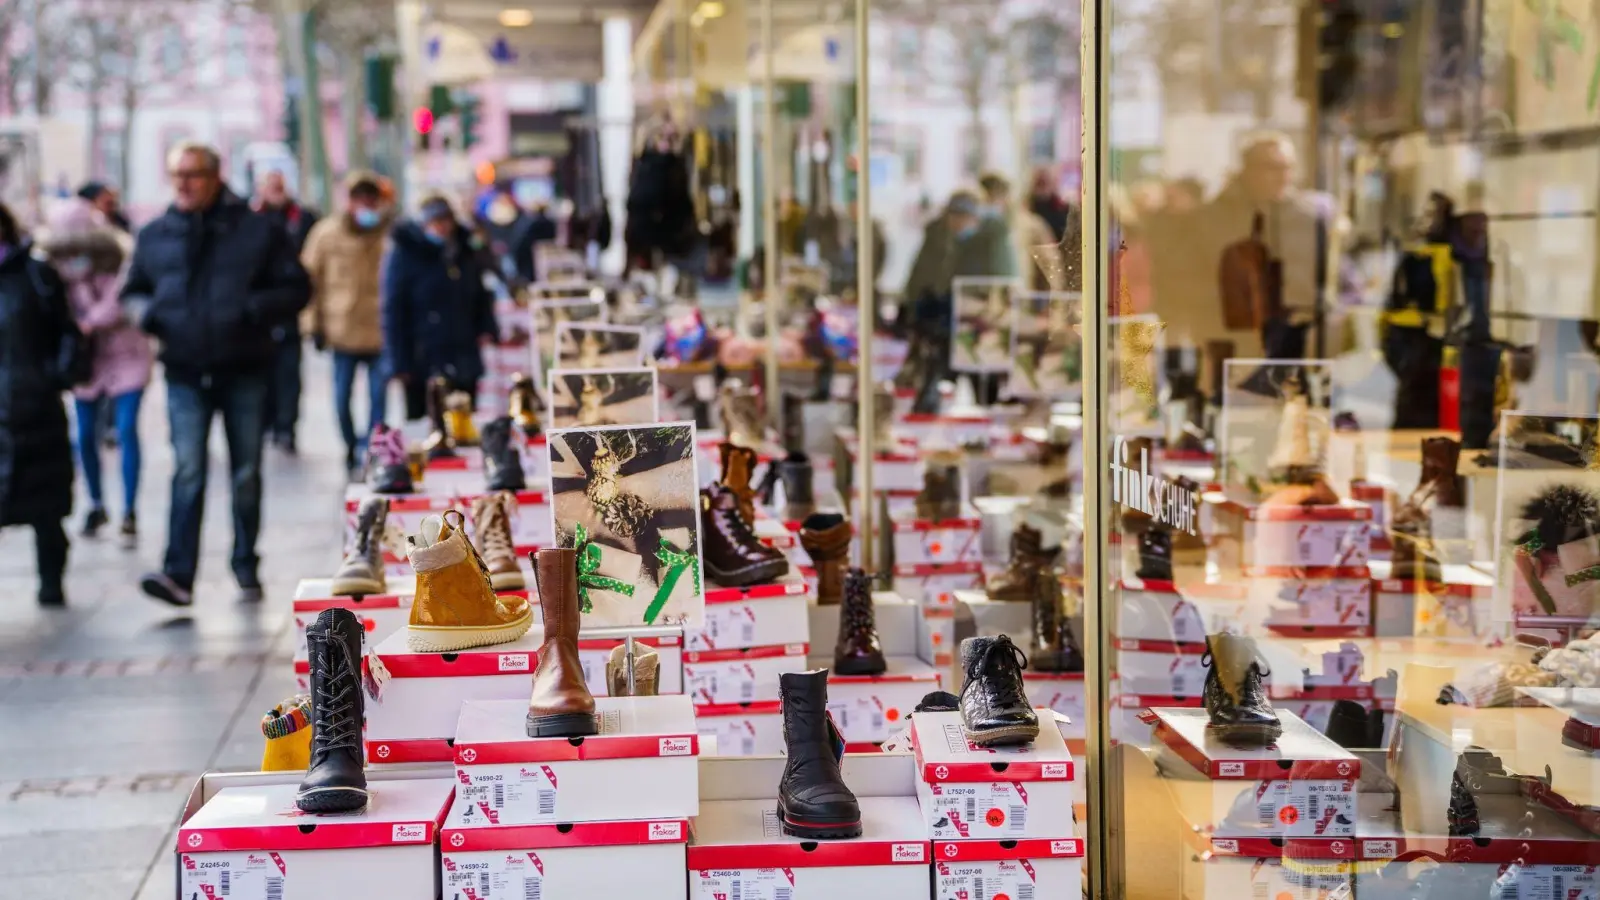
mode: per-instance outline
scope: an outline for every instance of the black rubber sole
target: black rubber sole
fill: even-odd
[[[789,570],[789,561],[781,558],[770,562],[758,564],[735,570],[722,570],[711,564],[709,560],[705,560],[705,570],[710,581],[722,587],[742,587],[775,581]]]
[[[804,839],[844,839],[860,837],[862,833],[862,825],[859,819],[849,822],[823,822],[791,818],[786,812],[780,799],[777,806],[777,814],[781,829],[787,835]]]
[[[882,656],[875,657],[851,658],[843,660],[835,659],[833,670],[834,674],[844,676],[869,676],[883,674],[886,670],[886,663]]]
[[[1265,746],[1275,743],[1282,733],[1282,725],[1226,725],[1208,724],[1207,729],[1210,734],[1223,743],[1235,746]]]
[[[299,793],[296,797],[296,807],[304,812],[322,814],[358,812],[368,805],[369,795],[365,788],[320,788]]]
[[[546,715],[541,716],[530,713],[526,720],[526,734],[533,738],[592,736],[598,734],[598,723],[595,715],[581,713]]]

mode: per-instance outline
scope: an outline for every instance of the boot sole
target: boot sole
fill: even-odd
[[[333,578],[330,589],[330,593],[336,596],[359,596],[376,595],[384,593],[386,589],[386,585],[373,578],[364,577]]]
[[[1031,743],[1038,737],[1039,725],[1033,725],[1015,725],[981,731],[974,731],[963,725],[963,732],[968,741],[981,747],[1006,746]]]
[[[777,814],[781,829],[787,835],[805,839],[843,839],[860,837],[862,833],[862,825],[859,819],[851,822],[821,822],[790,817],[785,810],[781,798],[777,805]]]
[[[451,652],[515,641],[528,632],[533,622],[531,607],[529,612],[516,621],[500,626],[466,627],[436,627],[408,625],[407,648],[415,652]]]
[[[538,715],[531,713],[527,714],[525,731],[530,738],[565,737],[579,737],[595,735],[599,732],[597,718],[594,714],[579,713]]]
[[[721,570],[706,560],[705,567],[708,578],[721,587],[742,587],[775,580],[785,574],[790,569],[787,559],[780,559],[769,562],[752,565],[741,569]]]
[[[1282,725],[1222,725],[1208,724],[1207,730],[1220,741],[1227,744],[1241,746],[1265,746],[1274,743],[1282,734]]]
[[[504,591],[516,591],[526,589],[526,580],[524,574],[518,570],[510,572],[495,573],[490,576],[493,589],[497,592]]]
[[[843,661],[835,660],[833,667],[834,674],[842,676],[871,676],[880,675],[886,672],[886,663],[883,658],[850,659]]]
[[[343,813],[360,811],[367,806],[369,798],[368,791],[363,788],[329,787],[298,792],[296,796],[296,805],[301,811],[311,813]]]

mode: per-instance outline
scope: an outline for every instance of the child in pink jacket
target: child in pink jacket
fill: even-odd
[[[120,537],[130,547],[137,538],[136,501],[141,462],[137,420],[143,392],[150,379],[153,355],[149,338],[126,320],[118,300],[118,283],[126,252],[116,231],[89,201],[76,197],[63,202],[50,216],[48,237],[41,245],[66,283],[73,314],[93,349],[92,378],[75,390],[78,450],[92,505],[83,527],[84,536],[93,537],[109,522],[103,495],[98,427],[100,404],[110,403],[120,451],[124,507]]]

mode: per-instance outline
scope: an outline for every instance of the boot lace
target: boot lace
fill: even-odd
[[[872,585],[870,577],[863,576],[859,578],[847,574],[844,591],[845,601],[842,605],[841,615],[843,616],[841,631],[855,633],[875,629],[875,609],[869,597]]]
[[[755,534],[750,523],[746,522],[738,508],[726,510],[716,510],[721,514],[721,519],[729,524],[727,529],[733,536],[738,544],[746,546],[760,543],[759,539]],[[723,488],[731,493],[734,493],[731,489]]]
[[[360,689],[354,671],[358,661],[350,659],[346,642],[336,627],[331,627],[328,635],[317,640],[320,668],[327,675],[314,683],[314,710],[313,735],[323,752],[344,749],[360,752],[359,737],[360,723],[354,711],[355,692]]]
[[[514,558],[515,554],[505,502],[501,497],[492,497],[475,511],[474,517],[478,539],[486,555],[507,555]]]
[[[1028,662],[1024,652],[1012,642],[1009,636],[1001,635],[966,665],[963,696],[968,689],[981,682],[990,690],[990,702],[999,707],[1028,706],[1023,690],[1022,672]]]

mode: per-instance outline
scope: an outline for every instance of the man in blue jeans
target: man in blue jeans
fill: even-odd
[[[132,321],[158,340],[168,388],[168,414],[175,459],[167,548],[162,568],[140,580],[144,593],[176,606],[190,606],[197,569],[208,464],[207,441],[213,417],[221,415],[229,454],[234,535],[232,566],[244,602],[262,599],[256,550],[261,514],[261,459],[274,354],[273,332],[293,320],[308,300],[309,284],[286,231],[223,186],[217,151],[201,144],[183,143],[174,148],[166,160],[176,195],[171,208],[140,231],[121,297]]]

